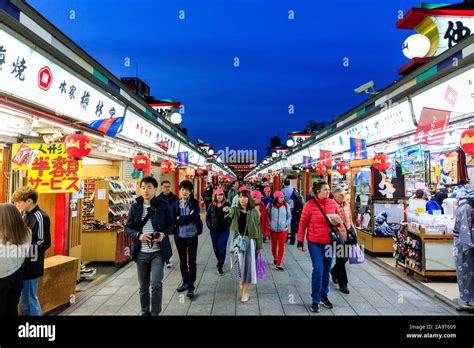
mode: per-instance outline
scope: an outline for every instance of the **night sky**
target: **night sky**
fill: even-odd
[[[290,0],[177,0],[173,1],[143,0],[139,1],[123,0],[29,0],[30,4],[117,77],[135,76],[138,61],[138,76],[151,86],[151,95],[157,98],[173,98],[182,102],[186,108],[182,125],[187,128],[189,136],[194,139],[198,138],[214,145],[215,151],[224,148],[257,150],[260,162],[272,136],[279,135],[285,144],[288,132],[303,130],[309,119],[330,121],[367,99],[367,95],[356,95],[353,89],[373,79],[378,90],[399,79],[396,71],[409,60],[402,54],[401,47],[404,39],[416,32],[396,29],[399,11],[407,12],[411,8],[420,5],[421,1]],[[124,67],[126,57],[131,58],[131,67]],[[349,66],[344,68],[344,58],[349,58]],[[294,105],[294,114],[289,114],[289,105]],[[239,59],[240,66],[234,67],[235,58]],[[294,19],[289,19],[290,11],[294,11]],[[76,19],[70,19],[72,10]]]

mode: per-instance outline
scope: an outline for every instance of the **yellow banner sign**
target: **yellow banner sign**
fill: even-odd
[[[63,142],[55,144],[13,144],[12,160],[13,168],[19,170],[28,170],[28,176],[27,185],[36,189],[40,193],[78,192],[80,188],[80,181],[82,174],[82,161],[76,159],[70,158],[65,151]]]

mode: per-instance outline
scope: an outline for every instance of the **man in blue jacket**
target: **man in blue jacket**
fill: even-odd
[[[161,312],[162,306],[162,282],[164,274],[164,263],[170,258],[172,253],[171,246],[168,236],[173,230],[174,226],[174,219],[171,206],[164,200],[155,196],[157,191],[158,183],[153,177],[144,177],[140,183],[140,189],[141,195],[131,207],[125,228],[125,232],[133,238],[134,246],[131,255],[137,266],[138,277],[140,288],[139,292],[142,316],[157,315]],[[150,309],[150,277],[151,279],[151,312]]]

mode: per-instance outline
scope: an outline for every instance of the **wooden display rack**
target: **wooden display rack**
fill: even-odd
[[[408,264],[406,259],[404,264],[396,260],[396,265],[404,268],[422,277],[427,281],[427,278],[444,277],[456,277],[456,272],[454,266],[454,257],[452,256],[453,238],[454,238],[453,234],[427,234],[424,227],[420,227],[418,231],[413,228],[409,226],[405,231],[406,235],[410,234],[419,238],[422,244],[421,255],[421,263],[422,267],[421,270],[413,267]],[[439,244],[445,244],[449,257],[453,257],[453,270],[445,269],[427,269],[427,252],[430,251],[431,245],[439,246]]]
[[[82,261],[94,261],[117,262],[117,247],[118,243],[123,237],[123,228],[109,230],[105,229],[97,230],[82,230]],[[94,220],[109,221],[109,208],[111,204],[109,201],[111,192],[109,182],[108,180],[96,180],[94,188],[95,189],[94,198]],[[119,181],[129,181],[127,180],[116,180]]]
[[[357,239],[359,244],[363,245],[364,249],[370,253],[376,254],[389,253],[393,253],[393,238],[386,236],[375,236],[367,231],[361,230],[356,227],[357,233]]]

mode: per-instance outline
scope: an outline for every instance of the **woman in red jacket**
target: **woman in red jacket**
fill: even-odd
[[[251,194],[252,197],[255,205],[255,209],[260,212],[261,217],[260,222],[261,220],[261,227],[262,231],[263,241],[265,244],[267,237],[268,239],[270,235],[269,220],[267,210],[265,205],[261,200],[263,196],[260,191],[256,190],[254,190]]]
[[[312,304],[310,310],[316,313],[320,311],[319,304],[322,303],[324,307],[329,308],[333,307],[328,298],[330,273],[333,257],[332,239],[330,235],[331,229],[321,210],[326,214],[338,214],[342,221],[342,216],[338,205],[334,200],[329,198],[330,188],[326,182],[318,182],[313,188],[314,197],[304,205],[302,215],[300,220],[297,238],[298,244],[298,250],[305,252],[304,245],[305,237],[308,241],[308,248],[311,258],[313,267],[312,276]],[[331,224],[337,228],[338,222],[333,219],[329,219]]]

